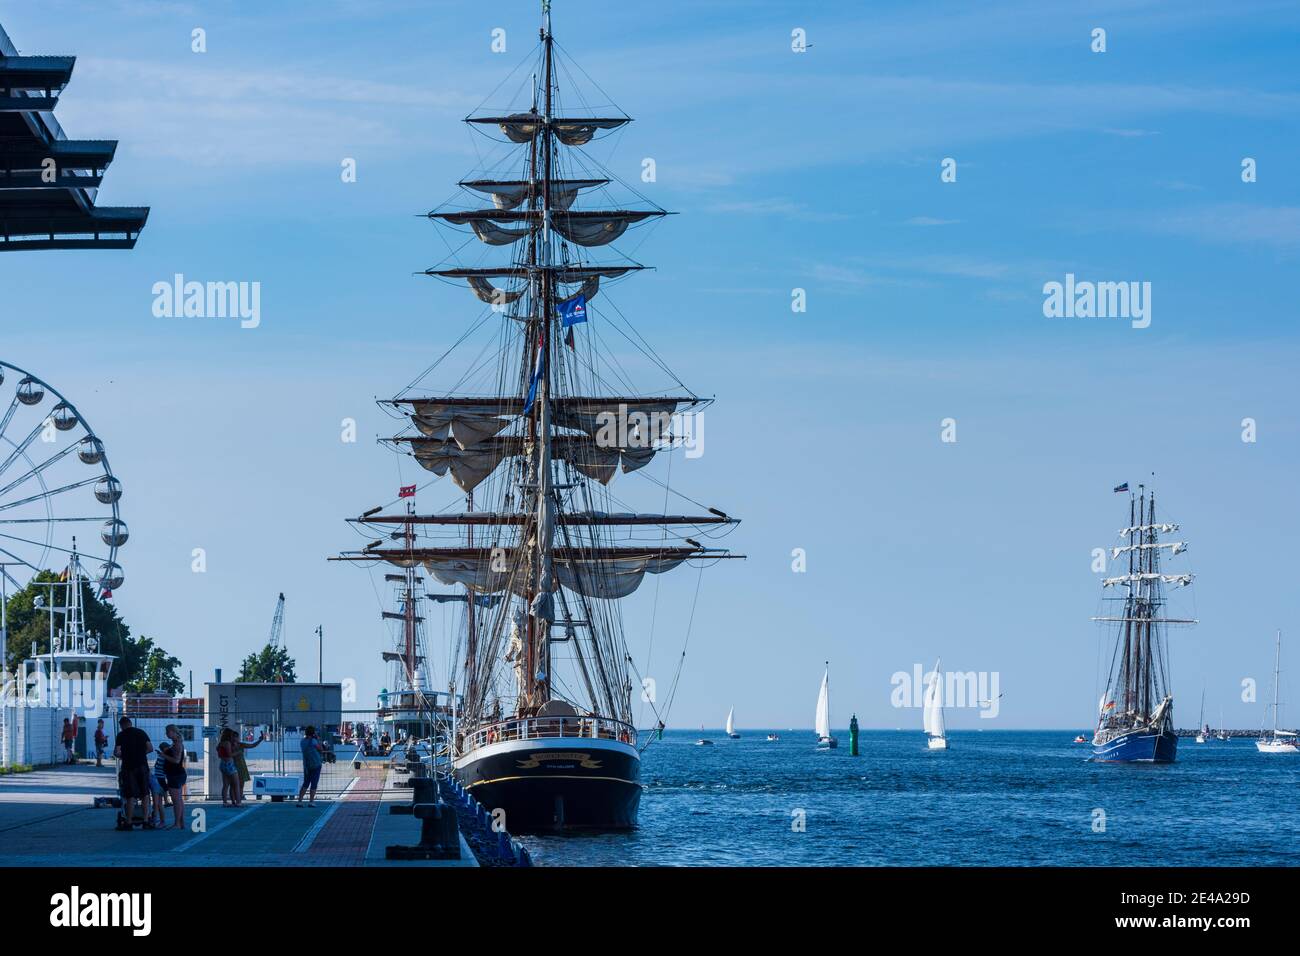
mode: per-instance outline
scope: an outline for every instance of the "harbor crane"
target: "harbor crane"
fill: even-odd
[[[277,662],[276,682],[283,682],[283,674],[280,668],[276,654],[280,649],[284,615],[285,597],[282,591],[278,597],[274,613],[268,640],[268,646]]]

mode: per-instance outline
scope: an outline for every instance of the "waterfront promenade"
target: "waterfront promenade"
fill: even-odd
[[[0,777],[0,867],[35,866],[137,867],[142,866],[220,867],[377,866],[477,866],[473,855],[461,837],[462,860],[434,862],[391,862],[384,859],[386,845],[418,843],[420,823],[413,816],[389,814],[389,804],[411,802],[411,790],[394,788],[394,775],[385,769],[381,788],[355,789],[340,796],[318,797],[316,807],[249,799],[242,808],[222,807],[219,801],[191,800],[186,804],[189,829],[121,832],[115,829],[116,809],[94,807],[94,798],[116,795],[114,770],[83,764],[73,767],[54,767]],[[202,811],[202,828],[194,832],[194,810]],[[194,775],[189,789],[199,790]]]

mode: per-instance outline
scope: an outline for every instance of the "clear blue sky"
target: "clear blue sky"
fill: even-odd
[[[1200,628],[1172,636],[1178,722],[1192,724],[1203,686],[1210,720],[1257,727],[1262,708],[1239,701],[1241,678],[1254,676],[1267,694],[1274,628],[1290,629],[1291,687],[1300,686],[1300,605],[1290,544],[1297,538],[1296,267],[1300,258],[1295,5],[1284,3],[943,4],[555,2],[556,37],[636,123],[592,149],[615,173],[636,182],[644,156],[657,159],[658,183],[637,186],[678,215],[624,246],[659,270],[616,285],[613,299],[693,389],[712,396],[703,458],[673,462],[673,485],[746,520],[728,542],[750,556],[707,571],[672,725],[719,725],[732,703],[741,726],[809,726],[823,659],[831,659],[835,724],[919,727],[919,712],[891,708],[889,675],[942,655],[946,668],[1000,672],[1004,701],[996,722],[952,712],[950,727],[1086,727],[1096,703],[1098,578],[1088,569],[1092,548],[1110,545],[1127,515],[1111,486],[1155,472],[1162,500],[1183,525]],[[100,202],[153,207],[136,251],[0,256],[2,358],[45,377],[75,401],[108,444],[132,532],[118,604],[137,632],[155,636],[203,681],[265,640],[277,591],[288,595],[287,639],[303,673],[315,676],[314,626],[326,625],[326,678],[357,677],[367,699],[382,683],[380,611],[367,572],[323,560],[358,541],[342,519],[393,498],[399,483],[431,477],[369,441],[390,426],[371,399],[395,393],[447,347],[479,311],[466,291],[414,276],[446,250],[424,213],[476,164],[475,139],[459,122],[531,51],[538,26],[534,3],[333,3],[0,3],[0,20],[23,52],[79,56],[57,115],[71,136],[122,141]],[[262,282],[262,327],[247,331],[228,320],[154,318],[151,285],[178,272],[194,279]],[[1044,318],[1041,286],[1070,272],[1083,279],[1152,282],[1153,324],[1143,331],[1117,320]],[[662,578],[648,673],[667,683],[680,650],[697,572],[683,568]],[[630,643],[645,665],[654,587],[627,607]],[[622,476],[619,496],[649,511],[663,503],[653,484]],[[357,418],[363,440],[347,446],[337,438],[343,417]],[[358,183],[340,182],[342,157],[358,159]],[[208,573],[190,573],[192,548],[208,550]],[[958,160],[958,182],[940,183],[942,158]],[[207,54],[189,52],[192,28],[207,30]],[[1107,29],[1107,53],[1089,52],[1092,28]],[[791,313],[791,288],[807,289],[808,312]],[[807,549],[808,573],[791,573],[791,549]],[[1257,159],[1258,183],[1241,182],[1241,158]],[[1258,443],[1240,441],[1242,418],[1258,420]],[[431,487],[421,504],[441,508],[453,493]],[[507,30],[507,54],[490,52],[492,28]],[[957,443],[939,442],[944,417],[957,419]],[[808,53],[790,52],[793,28],[807,30]]]

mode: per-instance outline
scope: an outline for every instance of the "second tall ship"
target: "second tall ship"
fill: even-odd
[[[461,393],[405,391],[383,405],[404,417],[410,429],[387,441],[437,476],[450,476],[460,495],[438,514],[387,514],[379,507],[355,520],[372,544],[340,556],[344,560],[424,567],[433,580],[462,589],[450,700],[457,708],[446,748],[454,776],[487,808],[505,810],[505,826],[514,833],[576,828],[623,829],[637,825],[642,739],[633,723],[633,690],[655,709],[628,651],[627,632],[649,630],[649,615],[625,622],[620,603],[646,580],[688,562],[707,563],[737,555],[708,544],[737,521],[714,507],[692,515],[633,512],[608,487],[618,472],[634,473],[686,439],[689,424],[708,401],[687,390],[613,305],[597,316],[590,304],[615,281],[646,267],[625,256],[598,262],[588,250],[609,246],[629,228],[667,213],[606,170],[583,147],[631,121],[620,112],[566,109],[588,101],[579,90],[560,100],[558,55],[546,2],[533,71],[519,87],[525,101],[467,117],[469,126],[500,144],[479,175],[459,183],[465,206],[435,208],[429,219],[466,230],[486,246],[512,250],[508,261],[466,264],[461,259],[425,271],[436,279],[464,281],[485,306],[460,342],[477,332],[486,340],[459,374],[444,373]],[[618,339],[675,384],[671,390],[639,395],[628,385],[627,356],[610,351],[606,342]],[[655,499],[667,502],[670,484],[651,477]],[[630,193],[629,203],[600,201]]]
[[[1165,617],[1165,589],[1186,587],[1194,580],[1191,573],[1166,573],[1161,570],[1162,551],[1176,557],[1188,548],[1185,541],[1161,541],[1161,536],[1179,532],[1178,524],[1157,522],[1155,496],[1140,485],[1137,495],[1130,494],[1129,525],[1118,532],[1124,543],[1110,549],[1110,560],[1127,559],[1127,573],[1103,579],[1103,588],[1123,588],[1126,594],[1114,602],[1117,612],[1093,618],[1112,626],[1116,637],[1105,691],[1099,702],[1099,719],[1093,739],[1093,760],[1104,762],[1170,763],[1176,760],[1178,739],[1173,723],[1173,700],[1166,641],[1166,626],[1196,624],[1196,620]],[[1115,492],[1129,492],[1126,484],[1117,487]]]

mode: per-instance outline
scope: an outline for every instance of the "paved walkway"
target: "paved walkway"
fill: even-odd
[[[0,777],[0,866],[322,866],[449,865],[441,862],[390,863],[383,858],[385,845],[418,843],[419,821],[409,816],[389,816],[389,802],[410,802],[410,790],[393,788],[394,776],[379,766],[361,772],[351,790],[339,798],[318,798],[316,807],[251,800],[239,809],[197,799],[187,804],[188,830],[116,831],[116,809],[94,809],[94,797],[116,795],[115,771],[84,764]],[[462,860],[450,864],[477,866],[462,837]],[[192,829],[201,820],[200,832]]]

